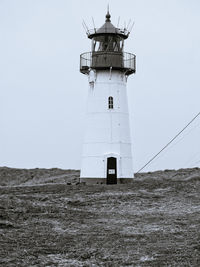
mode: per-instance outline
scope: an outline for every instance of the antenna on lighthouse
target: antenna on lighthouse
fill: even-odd
[[[84,20],[83,20],[82,24],[85,30],[86,34],[89,34],[89,30]]]
[[[130,19],[127,26],[127,32],[129,27],[129,26],[131,22],[131,19]]]
[[[93,27],[94,25],[94,30],[96,33],[95,21],[94,23],[94,18],[92,16]]]
[[[117,28],[119,27],[120,17],[119,15],[118,19]]]
[[[109,13],[109,3],[107,6],[107,13]]]
[[[84,23],[82,21],[82,25],[86,34],[87,34],[87,29],[85,27]]]
[[[129,32],[131,32],[135,23],[136,22],[133,22],[130,28]]]

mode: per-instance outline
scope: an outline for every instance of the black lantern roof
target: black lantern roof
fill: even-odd
[[[129,32],[125,29],[121,29],[117,28],[112,24],[110,19],[111,17],[110,12],[109,14],[109,10],[106,15],[106,20],[102,27],[98,29],[93,29],[88,31],[88,38],[93,39],[91,38],[97,37],[103,35],[117,35],[124,39],[127,39],[129,34]]]

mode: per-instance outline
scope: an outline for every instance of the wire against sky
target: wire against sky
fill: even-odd
[[[158,153],[154,156],[141,168],[136,172],[136,174],[140,172],[142,170],[154,160],[157,156],[171,144],[184,130],[200,115],[200,112],[194,117],[193,118],[179,133],[175,135],[175,137],[170,140]]]

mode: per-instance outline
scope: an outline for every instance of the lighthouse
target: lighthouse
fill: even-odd
[[[129,30],[116,27],[111,23],[111,16],[108,10],[106,17],[106,21],[100,29],[87,30],[87,37],[91,39],[92,47],[91,52],[84,53],[80,55],[80,72],[88,76],[89,87],[88,91],[87,108],[81,166],[80,181],[89,184],[110,184],[127,183],[132,182],[134,176],[133,171],[133,162],[132,157],[128,107],[127,92],[127,84],[128,76],[136,72],[135,61],[136,58],[134,54],[124,52],[124,42],[129,36]]]

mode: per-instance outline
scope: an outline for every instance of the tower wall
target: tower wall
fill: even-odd
[[[129,121],[128,107],[126,83],[126,76],[121,72],[116,70],[110,71],[112,72],[101,70],[97,71],[96,73],[92,70],[89,75],[89,85],[85,131],[83,147],[81,170],[81,181],[90,181],[94,180],[104,182],[106,181],[107,173],[107,157],[115,157],[117,160],[117,179],[122,182],[126,180],[126,178],[133,178],[133,173],[130,136]],[[108,102],[108,98],[113,96],[113,109],[109,109]]]

